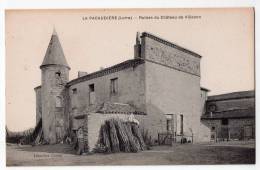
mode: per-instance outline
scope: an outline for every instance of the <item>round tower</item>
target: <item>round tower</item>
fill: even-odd
[[[42,65],[40,66],[41,72],[41,88],[42,110],[42,125],[44,140],[50,143],[50,144],[54,144],[60,142],[63,138],[65,134],[66,125],[65,106],[66,99],[65,90],[65,86],[69,79],[69,72],[70,68],[67,63],[57,34],[55,30],[54,30],[45,55]]]

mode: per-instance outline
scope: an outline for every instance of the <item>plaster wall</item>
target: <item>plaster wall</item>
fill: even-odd
[[[194,135],[194,142],[198,142],[202,140],[208,140],[209,134],[201,135],[198,133],[209,133],[208,128],[200,122],[200,117],[202,113],[200,82],[200,67],[199,69],[200,58],[192,56],[148,37],[142,37],[142,56],[145,60],[145,83],[146,105],[147,113],[150,118],[150,126],[148,126],[151,131],[153,138],[157,138],[158,132],[166,132],[166,118],[165,114],[183,115],[183,127],[184,135]],[[180,123],[177,118],[177,124],[181,124]],[[157,115],[158,119],[153,115]]]
[[[109,74],[93,79],[75,84],[69,87],[69,92],[68,92],[70,100],[69,107],[69,112],[71,116],[71,119],[73,119],[73,115],[77,114],[81,114],[91,107],[95,105],[97,106],[105,102],[116,102],[129,104],[137,108],[138,112],[139,111],[145,112],[145,92],[144,87],[145,89],[144,74],[144,64],[133,67],[127,68],[114,73]],[[110,92],[110,87],[111,79],[115,78],[119,79],[118,80],[118,93],[112,95]],[[90,102],[89,92],[90,93],[89,85],[94,84],[95,98],[95,103],[91,106]],[[73,89],[77,90],[76,94],[73,93]],[[75,125],[76,128],[79,125]]]

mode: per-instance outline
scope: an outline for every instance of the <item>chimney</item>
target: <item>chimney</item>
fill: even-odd
[[[136,34],[136,44],[134,46],[134,58],[136,59],[137,58],[141,58],[141,49],[140,36],[138,31]]]
[[[78,78],[81,77],[82,77],[88,74],[87,72],[79,71],[78,72]]]

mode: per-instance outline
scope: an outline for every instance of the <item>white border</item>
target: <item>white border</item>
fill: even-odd
[[[92,8],[204,8],[211,7],[209,8],[222,7],[255,7],[255,22],[259,17],[259,7],[255,0],[192,0],[129,0],[101,0],[97,1],[81,0],[11,0],[2,0],[0,3],[0,50],[0,121],[0,142],[0,169],[6,169],[5,162],[6,162],[5,139],[5,78],[5,30],[5,18],[4,13],[6,9],[69,9]],[[140,167],[132,166],[118,166],[114,167],[110,166],[103,166],[95,167],[97,166],[85,167],[87,166],[75,167],[72,166],[68,167],[37,167],[38,169],[57,169],[71,168],[82,169],[90,168],[101,169],[105,168],[108,169],[117,169],[121,168],[128,169],[136,168],[141,169],[147,169],[152,170],[156,168],[175,169],[196,169],[209,170],[224,169],[235,170],[239,169],[243,170],[252,169],[260,169],[259,165],[258,147],[256,147],[256,165],[235,165],[229,166],[225,165],[195,166],[138,166]],[[256,37],[255,42],[256,51],[255,56],[255,63],[259,66],[259,61],[257,58],[257,54],[259,54],[259,42],[258,44],[259,36],[259,22],[256,22],[255,28],[256,32],[255,33]],[[259,120],[259,116],[257,115],[259,111],[258,105],[259,103],[258,99],[260,95],[256,89],[256,140],[259,141],[259,126],[258,124]],[[19,169],[34,169],[35,167],[19,167]],[[259,79],[256,78],[256,85],[259,84]],[[259,73],[259,68],[256,67],[256,73]],[[11,169],[17,169],[15,167]]]
[[[183,7],[187,8],[192,7],[192,8],[197,7],[250,7],[256,5],[256,0],[195,0],[197,1],[191,0],[148,0],[150,1],[144,0],[101,0],[97,1],[91,0],[93,1],[87,0],[75,0],[71,1],[67,0],[22,0],[24,1],[18,0],[7,0],[3,2],[3,7],[6,9],[26,9],[31,8],[44,9],[49,8],[47,9],[70,8],[178,8]]]

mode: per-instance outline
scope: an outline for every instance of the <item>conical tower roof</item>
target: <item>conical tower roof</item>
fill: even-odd
[[[43,66],[52,65],[58,65],[65,66],[69,68],[68,64],[64,55],[62,47],[59,41],[58,35],[57,34],[55,30],[56,29],[54,29],[46,52],[42,65],[39,67],[42,68]]]

